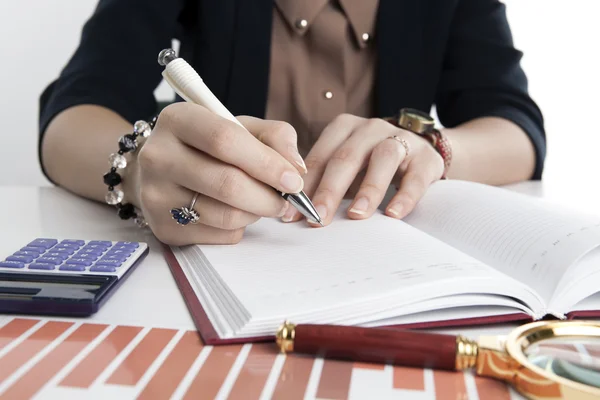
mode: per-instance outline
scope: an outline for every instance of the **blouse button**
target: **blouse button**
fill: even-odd
[[[367,33],[363,33],[361,36],[363,43],[368,43],[370,39],[370,35]]]
[[[308,25],[308,21],[305,19],[298,19],[295,24],[297,28],[302,30],[306,28]]]
[[[328,100],[333,98],[333,93],[331,91],[327,91],[323,93],[324,98]]]

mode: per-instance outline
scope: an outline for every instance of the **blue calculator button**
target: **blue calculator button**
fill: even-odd
[[[23,262],[15,261],[0,261],[0,267],[9,268],[24,268],[25,264]]]
[[[20,249],[22,250],[19,251],[28,252],[34,252],[38,254],[38,255],[46,251],[47,250],[39,247],[31,247],[27,246]]]
[[[63,260],[69,257],[69,254],[67,253],[61,252],[57,252],[52,250],[44,254],[44,257],[48,257],[59,258]]]
[[[40,247],[44,249],[47,249],[52,247],[58,243],[59,242],[55,239],[47,239],[39,238],[41,239],[36,239],[28,244],[27,247]]]
[[[108,254],[104,256],[99,260],[100,262],[110,260],[116,260],[121,262],[121,263],[125,261],[128,257],[127,255],[117,254]]]
[[[93,261],[94,260],[91,260],[83,258],[71,258],[64,263],[66,264],[73,265],[77,265],[88,266],[92,265]]]
[[[101,245],[91,244],[89,244],[85,246],[84,245],[83,249],[90,250],[92,250],[100,252],[105,252],[109,247]]]
[[[34,259],[36,257],[25,255],[13,255],[6,258],[7,261],[16,261],[26,263],[31,263]]]
[[[64,249],[73,250],[73,251],[77,250],[82,246],[80,246],[73,244],[66,244],[60,243],[62,244],[58,244],[53,250],[58,249]]]
[[[115,247],[119,247],[123,246],[135,249],[139,247],[139,243],[135,242],[118,242],[115,246]]]
[[[98,266],[109,266],[118,267],[122,265],[122,261],[120,260],[111,259],[105,260],[101,259],[95,264]]]
[[[108,248],[108,247],[112,246],[112,242],[108,241],[90,241],[88,244],[88,246],[100,246],[104,248]]]
[[[101,256],[96,254],[90,253],[75,253],[77,254],[73,255],[73,259],[84,259],[92,261],[98,260],[97,259]]]
[[[122,255],[127,257],[132,254],[135,250],[133,249],[129,249],[123,248],[125,249],[112,249],[107,252],[106,255]]]
[[[86,241],[82,240],[77,240],[67,239],[61,241],[60,244],[67,244],[79,246],[79,247],[84,245]]]
[[[70,265],[66,264],[59,267],[59,270],[66,271],[77,271],[82,272],[86,270],[86,267],[81,265]]]
[[[79,250],[77,254],[92,254],[97,255],[99,256],[103,254],[103,252],[101,249],[87,248],[85,247],[80,250]]]
[[[55,257],[48,257],[44,256],[37,259],[36,261],[40,263],[50,264],[57,265],[62,263],[63,262],[63,258]]]
[[[29,265],[29,269],[34,270],[54,270],[56,266],[53,264],[41,263],[37,263],[37,262]]]
[[[58,247],[59,246],[52,248],[51,251],[55,253],[60,253],[65,255],[68,256],[74,253],[77,249],[75,248],[70,248]]]
[[[29,251],[18,251],[13,254],[13,255],[18,256],[26,256],[33,257],[34,259],[38,257],[40,253],[39,252]]]
[[[90,267],[90,272],[114,272],[116,271],[115,267],[109,266],[98,266],[98,265],[91,268]]]

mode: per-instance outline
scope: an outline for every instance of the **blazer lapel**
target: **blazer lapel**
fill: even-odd
[[[194,66],[206,84],[219,100],[225,104],[227,103],[228,89],[228,84],[232,62],[235,27],[235,0],[205,0],[201,1],[193,0],[197,6],[197,26],[190,28],[190,33],[184,34],[185,40],[181,41],[186,47],[181,49],[181,54],[185,56],[193,47],[193,58]]]
[[[271,32],[272,28],[273,6],[273,0],[235,0],[236,4],[235,24],[236,30],[233,42],[233,52],[227,99],[227,106],[234,115],[244,114],[264,118],[266,110],[269,80]]]
[[[421,0],[380,0],[376,28],[376,40],[378,52],[378,65],[375,86],[376,102],[376,114],[380,117],[393,116],[401,107],[409,107],[418,108],[429,107],[427,99],[425,75],[423,66],[425,61],[423,48],[424,44],[423,31],[419,21],[423,21],[422,16]]]

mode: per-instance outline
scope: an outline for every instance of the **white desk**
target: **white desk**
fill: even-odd
[[[88,319],[72,319],[76,323],[68,329],[72,332],[83,323],[108,324],[108,329],[96,338],[84,344],[80,353],[42,381],[35,379],[37,398],[79,398],[83,393],[85,398],[134,398],[143,392],[145,398],[181,397],[192,387],[203,364],[208,363],[217,371],[220,360],[235,355],[221,374],[203,375],[207,387],[199,398],[225,397],[238,398],[239,391],[235,384],[237,377],[251,377],[253,382],[264,381],[257,394],[276,398],[283,392],[286,398],[325,396],[358,398],[369,394],[379,398],[391,398],[399,395],[423,399],[455,397],[463,392],[481,398],[497,389],[500,398],[517,397],[502,387],[476,379],[471,375],[408,371],[389,367],[374,369],[348,363],[329,363],[298,357],[289,362],[282,356],[254,354],[249,345],[234,347],[231,354],[224,353],[211,359],[211,347],[199,349],[199,355],[189,362],[189,370],[180,372],[181,376],[167,376],[169,380],[178,379],[171,392],[154,390],[154,396],[146,396],[149,391],[142,392],[150,380],[158,385],[153,379],[185,331],[196,329],[162,255],[160,245],[147,231],[138,230],[131,222],[119,221],[113,208],[84,200],[57,188],[0,187],[0,221],[2,225],[1,256],[8,254],[36,237],[51,237],[81,239],[144,241],[150,244],[150,254],[98,313]],[[127,347],[116,354],[103,371],[85,388],[62,387],[58,382],[73,370],[113,328],[126,325],[145,327]],[[28,372],[66,337],[67,333],[52,339],[46,347],[17,365],[13,359],[13,370],[2,370],[3,356],[32,344],[26,339],[47,322],[43,318],[25,333],[3,347],[1,327],[13,321],[13,316],[0,316],[0,396],[28,376]],[[128,369],[119,365],[151,329],[171,328],[174,335],[167,340],[154,359],[147,361],[141,375],[119,384],[105,382],[112,371]],[[517,191],[543,197],[564,204],[577,204],[578,208],[596,212],[596,200],[571,191],[561,191],[547,184],[528,182],[510,187]],[[486,328],[460,329],[461,334],[474,337],[480,334],[505,334],[516,325],[504,325]],[[421,381],[418,387],[402,386],[402,373]],[[457,330],[447,329],[442,331],[453,333]],[[244,362],[251,358],[255,363]]]

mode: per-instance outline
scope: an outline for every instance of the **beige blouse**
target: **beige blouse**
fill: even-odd
[[[376,57],[373,41],[378,0],[275,0],[273,20],[269,86],[266,119],[288,121],[298,132],[298,145],[302,157],[306,155],[326,125],[343,112],[365,117],[373,115],[373,92]]]

